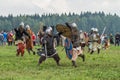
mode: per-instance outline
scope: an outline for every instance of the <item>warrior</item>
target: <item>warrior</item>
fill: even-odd
[[[104,42],[103,49],[108,49],[110,45],[109,39],[106,33],[104,37]]]
[[[39,44],[42,45],[42,41],[41,41],[45,33],[45,31],[47,28],[47,26],[43,26],[43,29],[41,28],[38,33],[37,36],[39,40]]]
[[[38,53],[40,56],[38,64],[39,66],[44,60],[45,62],[46,58],[54,58],[54,59],[59,67],[60,63],[59,65],[60,58],[56,51],[55,46],[54,37],[52,33],[52,28],[50,27],[49,26],[46,30],[44,35],[42,39],[41,37],[42,41],[41,39],[42,43],[42,50],[41,52],[39,48],[38,51],[39,49]]]
[[[91,28],[91,33],[89,35],[89,48],[90,54],[94,54],[92,53],[97,50],[98,52],[99,54],[100,52],[100,44],[99,46],[100,42],[100,37],[98,33],[98,29],[96,28]]]
[[[120,43],[120,35],[118,31],[115,36],[115,46],[118,45],[119,47]]]
[[[114,38],[112,34],[111,33],[109,37],[110,41],[110,44],[114,44]]]
[[[24,35],[28,36],[29,40],[30,38],[30,36],[29,35],[24,28],[24,23],[22,21],[19,26],[19,27],[14,29],[16,34],[15,35],[15,45],[17,45],[17,52],[16,56],[19,56],[20,52],[22,57],[24,55],[25,45],[25,40]]]
[[[92,49],[92,35],[94,31],[94,27],[93,29],[92,27],[88,35],[89,38],[88,43],[88,51],[89,53]]]
[[[60,35],[61,32],[61,35],[66,37],[65,41],[65,45],[64,45],[67,57],[72,61],[72,66],[77,67],[76,62],[76,60],[78,56],[82,57],[83,61],[85,61],[85,57],[82,51],[80,44],[80,40],[79,31],[78,31],[76,23],[71,23],[73,24],[67,23],[66,22],[66,26],[59,24],[56,26],[56,28]]]
[[[26,29],[27,33],[31,36],[30,37],[29,39],[26,35],[25,39],[26,37],[26,48],[29,54],[30,54],[30,51],[32,51],[35,56],[35,51],[33,51],[33,42],[32,37],[33,33],[29,25],[26,25]]]
[[[84,47],[88,45],[88,34],[87,33],[82,31],[82,30],[79,31],[80,37],[80,44],[83,51],[84,49]]]

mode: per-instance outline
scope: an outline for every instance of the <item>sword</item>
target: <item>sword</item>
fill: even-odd
[[[47,59],[47,50],[46,43],[48,42],[46,40],[44,41],[45,45],[45,53],[46,55],[45,55]]]
[[[100,37],[100,39],[101,39],[106,29],[106,27],[104,27],[103,31]]]
[[[102,33],[100,37],[101,40],[102,38],[102,37],[106,29],[106,26],[105,26]],[[102,42],[99,43],[102,44]]]

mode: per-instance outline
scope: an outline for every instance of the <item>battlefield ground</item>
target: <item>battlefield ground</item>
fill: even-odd
[[[49,58],[39,66],[37,66],[38,62],[40,56],[31,54],[29,55],[27,51],[25,51],[25,54],[22,58],[21,56],[17,57],[16,56],[16,46],[0,46],[0,80],[120,80],[120,46],[116,46],[112,45],[110,48],[106,50],[102,49],[100,54],[96,54],[98,53],[96,52],[93,54],[92,55],[87,52],[87,47],[84,52],[84,53],[86,57],[86,61],[84,62],[81,61],[83,60],[79,57],[77,60],[77,68],[73,67],[71,61],[67,58],[64,49],[62,52],[62,48],[64,48],[60,46],[56,48],[59,55],[61,59],[60,62],[61,66],[57,66],[55,62],[52,58]],[[40,46],[34,46],[37,48]]]

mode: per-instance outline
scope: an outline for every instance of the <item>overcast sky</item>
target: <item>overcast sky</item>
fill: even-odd
[[[82,10],[82,12],[84,12],[88,11],[93,12],[97,11],[95,12],[104,11],[105,13],[109,13],[113,14],[115,13],[120,16],[120,0],[0,0],[0,15],[7,16],[8,14],[12,14],[16,16],[16,15],[23,14],[31,14],[29,15],[37,13],[39,14],[48,13],[63,13],[67,12],[65,13],[74,12],[80,14]]]

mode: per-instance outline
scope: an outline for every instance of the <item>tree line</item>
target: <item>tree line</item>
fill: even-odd
[[[120,17],[118,15],[114,14],[113,15],[111,14],[106,14],[103,12],[97,12],[93,13],[89,12],[82,12],[79,14],[71,13],[67,14],[65,13],[60,15],[58,14],[44,14],[40,16],[39,14],[29,15],[22,15],[14,16],[11,14],[10,13],[7,17],[5,16],[0,16],[0,30],[4,30],[8,31],[13,29],[19,26],[19,24],[22,20],[25,24],[31,25],[30,26],[34,32],[38,32],[39,28],[45,25],[46,26],[56,26],[56,24],[63,24],[67,22],[71,23],[74,22],[77,24],[79,29],[84,31],[89,32],[92,27],[94,27],[98,28],[98,29],[101,34],[105,26],[106,28],[106,29],[105,33],[110,34],[110,33],[115,34],[116,32],[120,32]]]

